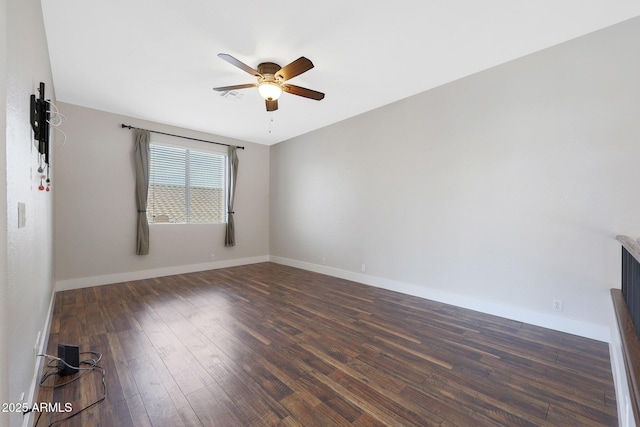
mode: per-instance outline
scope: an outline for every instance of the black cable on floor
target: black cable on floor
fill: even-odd
[[[56,389],[72,383],[78,380],[90,372],[100,370],[102,375],[101,381],[103,386],[103,395],[95,401],[76,412],[68,416],[50,423],[49,427],[55,426],[72,418],[100,403],[106,399],[107,392],[106,381],[106,373],[104,368],[97,364],[102,358],[102,353],[91,351],[86,352],[81,352],[78,354],[91,354],[97,357],[83,360],[78,364],[81,366],[72,366],[62,359],[58,357],[46,354],[39,354],[38,356],[49,358],[47,365],[50,369],[44,374],[40,382],[40,387],[52,388]],[[50,385],[45,384],[47,379],[58,374],[62,369],[60,363],[78,371],[74,378],[63,383]],[[41,410],[33,427],[37,427],[44,411]],[[23,413],[25,414],[33,411],[33,408]],[[88,367],[82,366],[87,364]]]

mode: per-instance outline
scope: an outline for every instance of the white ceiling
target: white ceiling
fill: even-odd
[[[228,1],[204,0],[41,0],[57,100],[110,112],[258,143],[271,145],[556,44],[640,15],[640,0],[404,0],[388,1],[374,0],[274,1],[244,0]],[[266,113],[264,102],[253,88],[240,91],[241,98],[224,97],[212,87],[255,82],[255,78],[215,56],[225,52],[254,68],[261,62],[272,61],[283,66],[303,55],[313,61],[316,67],[289,82],[326,93],[325,99],[319,102],[283,93],[276,113]]]

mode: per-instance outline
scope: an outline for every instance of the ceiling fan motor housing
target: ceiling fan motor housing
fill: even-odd
[[[258,73],[264,76],[267,75],[275,75],[277,71],[278,71],[282,68],[279,65],[271,62],[266,62],[259,64],[257,68]]]

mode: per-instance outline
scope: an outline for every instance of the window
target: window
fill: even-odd
[[[147,215],[149,223],[224,223],[227,219],[227,210],[225,205],[226,183],[226,154],[210,151],[199,151],[188,148],[180,148],[166,145],[150,144],[150,173]]]

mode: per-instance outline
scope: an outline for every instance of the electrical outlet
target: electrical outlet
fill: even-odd
[[[211,254],[210,257],[211,261],[215,261],[215,254]]]
[[[363,262],[361,265],[361,270],[362,272],[366,272],[366,266]]]
[[[18,228],[24,228],[26,225],[26,204],[24,203],[18,202]]]
[[[322,259],[322,265],[326,265],[326,259],[324,256]]]
[[[553,310],[556,311],[563,311],[563,301],[558,299],[554,299],[556,300],[553,300]]]
[[[41,335],[41,331],[38,331],[37,337],[35,342],[33,350],[34,350],[34,357],[37,358],[38,353],[39,355],[40,345]]]

